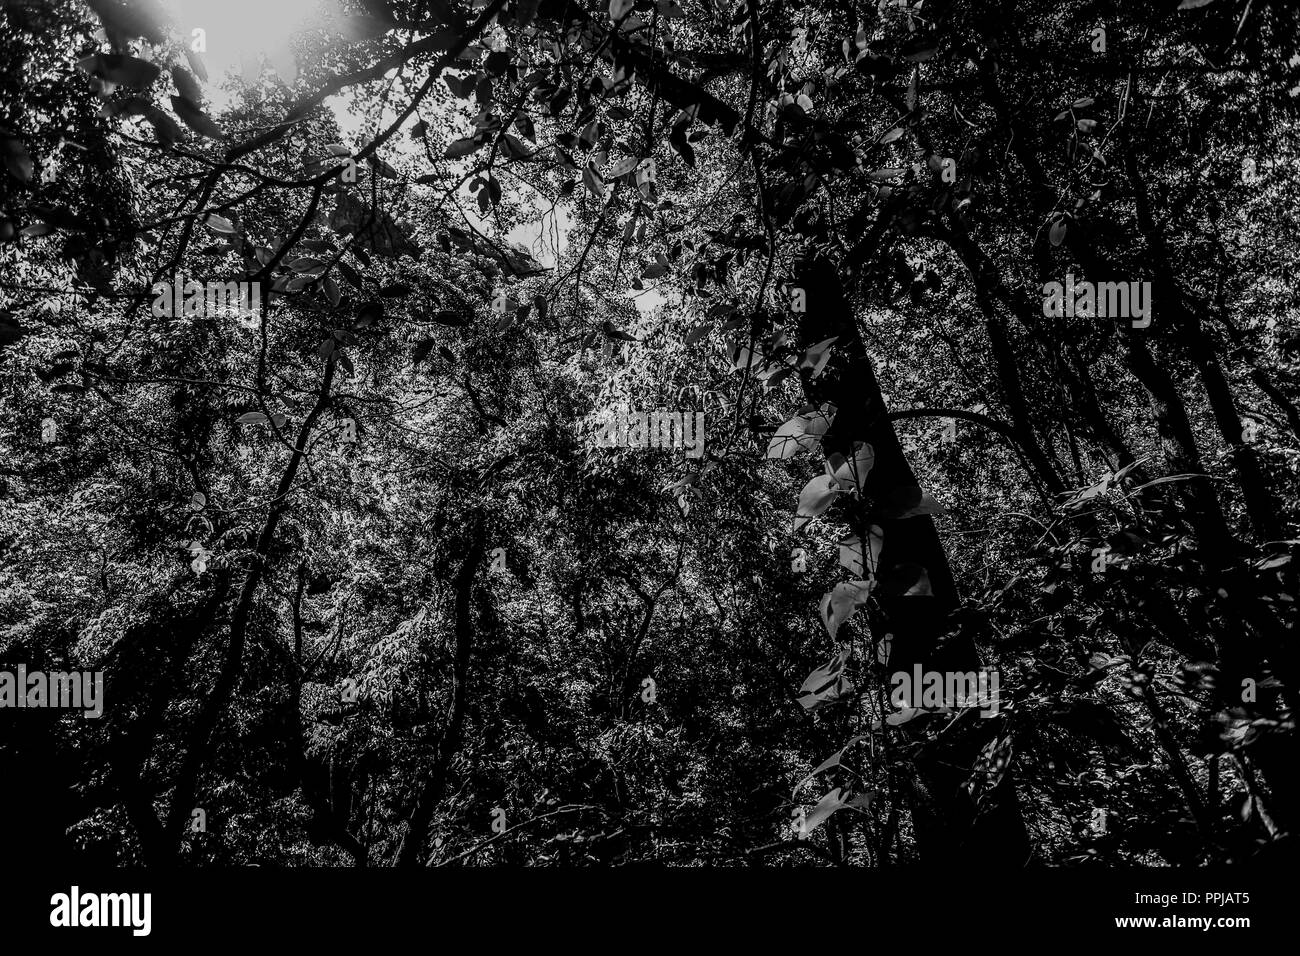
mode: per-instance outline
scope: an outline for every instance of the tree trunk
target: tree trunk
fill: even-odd
[[[453,666],[452,702],[447,724],[439,739],[433,765],[418,786],[415,804],[404,836],[397,853],[395,864],[400,867],[412,867],[422,865],[424,847],[437,803],[441,800],[451,762],[460,747],[468,705],[469,671],[477,628],[472,613],[473,584],[485,557],[485,527],[482,515],[476,514],[473,519],[470,546],[455,580],[455,652]]]
[[[874,617],[872,629],[892,635],[888,672],[909,671],[918,662],[924,671],[971,671],[980,669],[980,658],[969,636],[949,620],[960,599],[937,529],[930,517],[888,518],[882,510],[917,483],[887,413],[875,374],[833,264],[821,257],[806,257],[795,265],[795,283],[805,290],[807,309],[798,329],[802,348],[837,335],[833,358],[820,378],[803,383],[810,403],[833,402],[839,411],[823,442],[826,452],[848,454],[854,441],[866,441],[875,451],[875,464],[866,482],[864,507],[856,517],[860,526],[876,523],[884,530],[877,579],[910,565],[924,568],[930,582],[930,595],[900,596],[880,586],[874,594],[880,611]],[[915,759],[918,791],[924,796],[915,803],[914,818],[919,850],[926,865],[943,865],[978,859],[983,864],[1022,866],[1029,856],[1028,840],[1018,808],[1011,774],[1007,774],[978,809],[962,787],[995,721],[978,721],[980,732],[962,734],[951,742],[919,750]]]

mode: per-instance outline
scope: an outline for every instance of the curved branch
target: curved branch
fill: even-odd
[[[1010,424],[982,414],[961,409],[941,407],[923,407],[890,412],[887,417],[892,421],[911,419],[940,417],[960,419],[974,423],[1002,435],[1014,444],[1017,442],[1015,431]]]

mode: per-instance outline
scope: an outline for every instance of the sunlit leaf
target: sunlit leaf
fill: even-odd
[[[236,231],[235,227],[231,221],[221,216],[214,213],[209,213],[205,218],[204,222],[208,227],[215,232],[223,234],[234,234]]]
[[[807,413],[796,415],[780,426],[770,441],[765,457],[769,459],[784,459],[792,457],[800,450],[815,450],[832,423],[836,410],[834,405],[827,403],[819,409]]]
[[[821,798],[812,811],[806,817],[803,830],[805,834],[811,832],[822,824],[834,813],[845,806],[846,802],[843,796],[841,788],[836,788]]]
[[[868,530],[868,545],[865,550],[859,536],[855,534],[847,536],[838,542],[838,563],[860,578],[865,574],[875,574],[878,567],[880,550],[883,544],[883,529],[878,525],[872,524]]]
[[[808,482],[800,493],[797,512],[793,529],[796,533],[802,529],[808,522],[824,513],[834,502],[840,490],[832,477],[823,474],[817,476]]]
[[[590,165],[583,169],[583,182],[590,194],[598,199],[604,199],[605,195],[605,184],[601,176]]]
[[[826,664],[814,670],[805,680],[800,688],[801,695],[797,700],[806,710],[814,710],[834,702],[844,695],[853,693],[854,688],[844,675],[844,668],[851,654],[851,648],[845,648],[839,652]]]
[[[854,442],[852,450],[852,458],[847,459],[838,453],[831,456],[828,461],[834,477],[843,490],[862,492],[866,480],[873,467],[875,459],[874,449],[871,445],[863,442]]]
[[[797,784],[792,791],[792,796],[798,793],[800,789],[819,774],[831,768],[839,766],[843,756],[849,748],[862,741],[870,739],[870,734],[861,734],[852,738],[836,753],[812,770],[810,774]]]
[[[609,169],[605,170],[603,174],[606,180],[611,180],[616,179],[629,173],[635,169],[640,161],[637,157],[625,157],[612,165]]]
[[[824,595],[819,605],[823,622],[830,636],[834,639],[841,625],[851,618],[869,599],[873,588],[873,582],[868,580],[857,580],[838,583],[831,592]]]

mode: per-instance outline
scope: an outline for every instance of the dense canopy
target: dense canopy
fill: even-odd
[[[423,866],[509,864],[1139,865],[1238,862],[1275,851],[1300,822],[1296,748],[1300,381],[1295,215],[1300,204],[1300,7],[1288,0],[611,0],[341,0],[303,5],[305,21],[263,50],[256,4],[205,24],[166,0],[10,0],[0,12],[0,780],[21,847],[105,865]],[[101,674],[99,716],[31,695],[32,675]]]

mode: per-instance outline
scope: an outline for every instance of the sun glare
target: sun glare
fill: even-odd
[[[325,0],[161,0],[162,5],[175,19],[176,27],[182,37],[197,37],[196,30],[202,31],[203,59],[213,79],[229,71],[241,72],[245,60],[258,61],[262,56],[282,58],[294,33],[333,11],[338,5]]]

